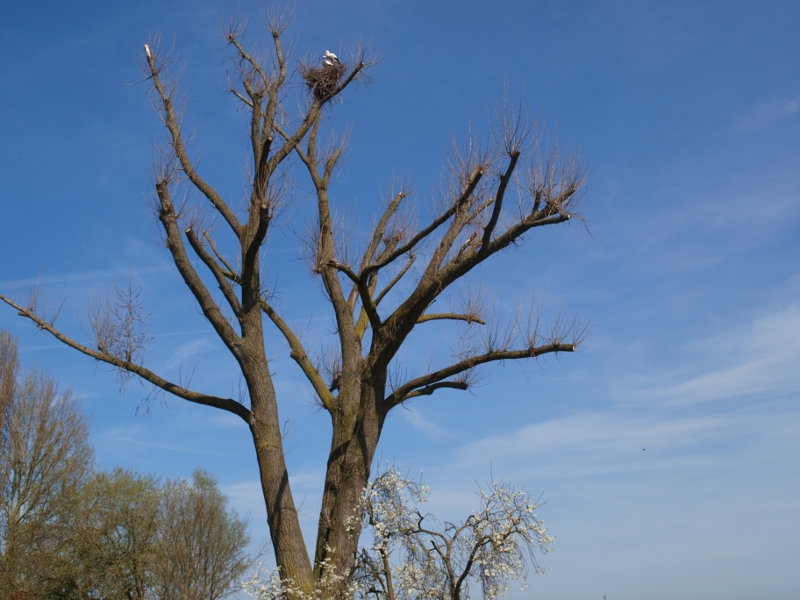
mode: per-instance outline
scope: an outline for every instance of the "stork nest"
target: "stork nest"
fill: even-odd
[[[342,63],[338,63],[333,65],[324,65],[320,67],[300,66],[300,73],[310,90],[318,100],[324,100],[330,97],[335,91],[342,77],[347,69],[346,65]]]

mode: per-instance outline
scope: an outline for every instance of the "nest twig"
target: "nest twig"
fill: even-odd
[[[300,73],[308,87],[317,99],[323,100],[331,96],[335,91],[342,77],[347,69],[345,64],[339,62],[332,65],[324,65],[320,67],[300,66]]]

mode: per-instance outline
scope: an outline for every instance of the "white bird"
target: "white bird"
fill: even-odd
[[[323,56],[323,64],[326,66],[333,66],[340,62],[337,56],[333,53],[326,49],[325,53]]]

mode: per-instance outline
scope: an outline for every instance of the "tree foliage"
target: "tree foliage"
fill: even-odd
[[[239,580],[251,563],[245,551],[249,540],[245,522],[227,508],[227,501],[218,489],[215,480],[207,473],[197,469],[190,481],[181,480],[168,482],[162,492],[161,517],[164,523],[159,533],[153,570],[156,597],[162,600],[216,600],[238,588]]]
[[[18,592],[21,585],[26,592],[42,597],[68,592],[73,570],[68,555],[68,540],[70,527],[74,523],[81,492],[91,473],[93,453],[88,441],[88,424],[70,392],[60,393],[53,380],[38,372],[19,373],[15,341],[6,332],[0,332],[0,387],[3,391],[3,417],[0,441],[0,568],[0,595]]]
[[[229,508],[213,477],[198,469],[191,482],[179,479],[161,484],[157,479],[118,468],[109,472],[94,472],[87,422],[76,400],[68,393],[59,393],[54,381],[37,372],[22,373],[19,368],[16,343],[6,332],[0,332],[0,386],[3,412],[0,451],[0,598],[144,600],[217,600],[237,589],[237,580],[251,564],[245,521]]]
[[[161,492],[156,479],[117,468],[112,471],[95,473],[85,489],[80,509],[81,517],[80,524],[72,531],[73,558],[80,567],[77,583],[85,597],[144,599],[153,597],[154,578],[152,572],[158,560],[156,550],[158,533],[166,525],[160,513]]]

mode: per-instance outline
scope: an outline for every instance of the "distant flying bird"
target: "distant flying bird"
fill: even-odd
[[[323,56],[323,64],[326,66],[333,66],[340,62],[337,56],[333,53],[328,50],[326,50]]]

